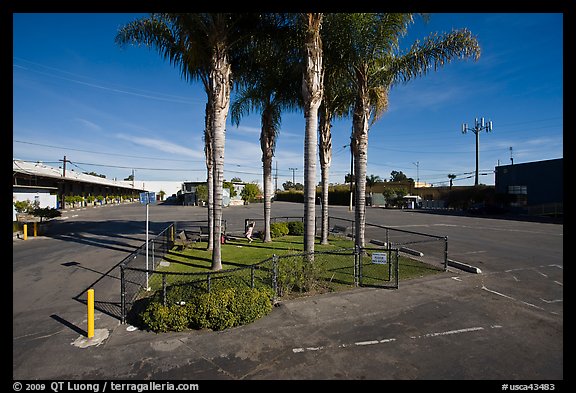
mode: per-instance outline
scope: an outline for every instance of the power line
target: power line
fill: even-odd
[[[205,162],[205,160],[194,160],[172,159],[160,158],[156,157],[136,156],[123,154],[103,152],[100,152],[92,150],[86,150],[66,147],[60,146],[56,146],[44,144],[30,142],[17,140],[13,140],[13,142],[38,146],[54,148],[65,150],[84,152],[95,154],[98,154],[110,156],[116,156],[132,158],[138,158],[150,160],[174,161],[177,162]]]

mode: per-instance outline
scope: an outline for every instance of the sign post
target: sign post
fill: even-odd
[[[150,290],[149,283],[149,274],[148,270],[149,266],[148,260],[149,262],[149,204],[155,202],[155,192],[144,192],[140,194],[140,203],[146,205],[146,257],[145,255],[146,261],[146,290],[148,291]]]

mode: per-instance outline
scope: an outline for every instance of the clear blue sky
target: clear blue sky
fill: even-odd
[[[155,52],[144,47],[119,48],[114,41],[118,27],[145,14],[85,13],[81,14],[15,13],[13,17],[13,158],[47,163],[57,167],[65,155],[70,162],[66,168],[103,174],[108,178],[125,179],[135,170],[136,180],[201,181],[206,179],[202,137],[206,96],[200,85],[183,81],[178,71]],[[435,32],[441,33],[467,27],[479,40],[482,52],[479,61],[458,60],[407,84],[395,86],[390,93],[388,112],[370,128],[367,172],[388,179],[392,171],[401,171],[415,180],[440,185],[448,183],[448,174],[456,174],[455,186],[474,184],[475,156],[475,134],[461,132],[462,122],[473,128],[475,117],[493,121],[493,132],[482,131],[480,138],[480,184],[494,184],[494,168],[499,164],[520,163],[563,158],[563,13],[431,14],[428,24],[417,18],[401,42],[404,47]],[[225,179],[240,177],[244,182],[261,181],[260,118],[257,113],[243,119],[238,128],[228,122],[225,155]],[[303,112],[287,112],[283,115],[274,164],[278,169],[278,185],[292,178],[292,167],[297,182],[303,182],[304,122]],[[334,123],[331,182],[342,183],[350,168],[349,140],[351,129],[351,118]],[[317,165],[317,177],[320,182],[320,169]]]

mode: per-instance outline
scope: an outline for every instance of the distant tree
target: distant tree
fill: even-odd
[[[410,180],[402,171],[392,171],[391,174],[390,180],[394,182],[396,182]]]
[[[48,207],[42,208],[37,207],[39,208],[35,208],[32,212],[33,215],[39,217],[41,222],[45,219],[49,219],[57,217],[60,217],[62,213],[56,209]]]
[[[283,189],[286,191],[291,190],[289,189],[294,188],[293,183],[291,181],[287,181],[282,184]]]
[[[133,181],[134,179],[134,175],[132,174],[130,175],[126,178],[125,177],[124,181]]]
[[[349,173],[345,175],[345,183],[349,183],[354,182],[354,175],[353,175]]]
[[[82,172],[85,174],[95,176],[102,178],[106,178],[106,176],[104,175],[93,172]]]
[[[160,190],[158,194],[159,194],[161,202],[162,200],[163,202],[164,198],[165,194],[166,196],[166,192],[162,190]]]
[[[207,186],[202,184],[203,185],[200,185],[196,186],[196,198],[198,202],[204,201],[202,202],[207,202],[208,198],[208,188]]]
[[[223,188],[228,188],[230,193],[230,198],[232,198],[236,196],[237,194],[236,190],[232,182],[228,182],[224,181],[223,184]]]
[[[372,193],[372,186],[379,182],[381,182],[381,178],[378,176],[373,174],[371,175],[366,177],[366,184],[369,188],[370,193]]]
[[[258,185],[254,183],[249,183],[244,186],[244,187],[241,192],[241,196],[242,198],[245,202],[249,202],[254,201],[259,194],[261,194],[261,191]]]
[[[405,188],[385,188],[383,192],[382,193],[384,196],[386,200],[386,204],[390,206],[397,206],[402,202],[402,198],[409,193],[408,192]]]
[[[242,183],[242,180],[238,177],[233,177],[231,180],[231,182]]]

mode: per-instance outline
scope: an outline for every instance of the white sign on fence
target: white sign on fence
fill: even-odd
[[[386,264],[387,262],[386,253],[373,253],[372,256],[372,263],[377,264]]]

